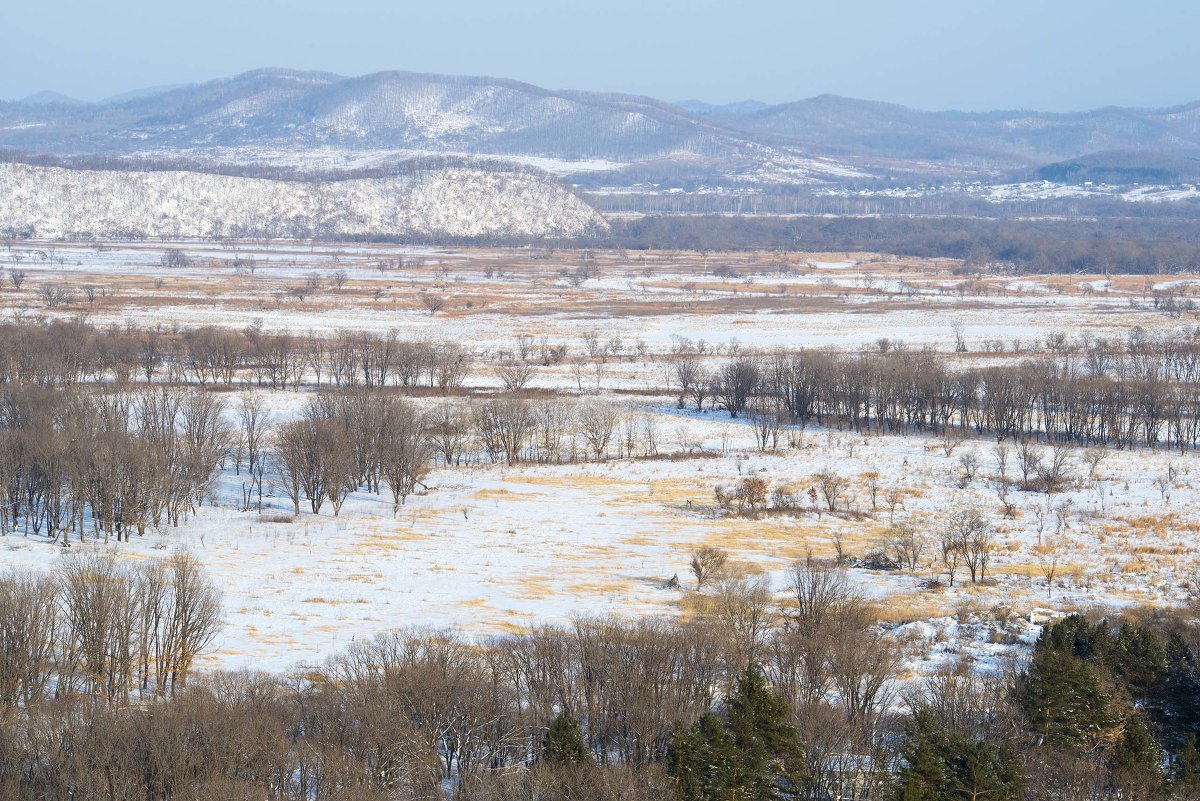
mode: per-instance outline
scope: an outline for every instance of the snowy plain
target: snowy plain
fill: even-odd
[[[1192,276],[1007,276],[967,279],[952,264],[852,254],[777,255],[461,250],[304,242],[14,243],[0,251],[0,270],[28,272],[27,287],[0,291],[5,316],[79,316],[98,324],[166,327],[206,324],[325,335],[355,330],[397,332],[402,339],[454,339],[477,355],[477,369],[467,378],[467,389],[487,393],[498,386],[489,364],[524,341],[568,344],[569,363],[537,368],[530,385],[546,392],[598,394],[655,428],[658,455],[567,465],[439,467],[395,517],[389,500],[360,492],[350,498],[340,516],[302,514],[294,522],[272,522],[291,504],[273,496],[263,514],[236,511],[241,479],[227,467],[219,480],[216,505],[205,505],[180,528],[152,532],[130,544],[72,545],[121,551],[128,559],[143,559],[181,548],[197,555],[224,589],[227,621],[207,667],[286,669],[315,662],[351,641],[403,626],[452,626],[480,639],[519,630],[532,622],[568,620],[572,615],[687,615],[688,559],[697,545],[718,545],[747,571],[762,571],[784,599],[789,565],[809,555],[832,557],[836,538],[856,557],[878,549],[893,515],[875,505],[867,489],[871,473],[905,495],[896,516],[932,538],[947,508],[984,509],[999,531],[988,583],[922,588],[942,571],[931,560],[916,571],[848,569],[852,581],[881,603],[914,675],[961,660],[994,667],[1036,637],[1030,611],[1176,603],[1194,593],[1200,529],[1200,464],[1194,454],[1132,449],[1111,452],[1098,476],[1054,496],[1015,492],[1017,515],[1004,519],[992,484],[994,442],[986,439],[963,442],[952,456],[929,436],[864,436],[810,427],[774,453],[757,451],[750,427],[718,410],[700,414],[678,410],[666,385],[665,356],[683,338],[707,342],[715,359],[748,348],[787,346],[877,349],[882,338],[909,348],[933,347],[950,358],[988,362],[1021,360],[1053,332],[1123,338],[1133,331],[1175,332],[1195,323],[1191,314],[1164,314],[1150,301],[1155,292],[1194,296]],[[733,517],[718,511],[713,492],[748,475],[763,475],[773,486],[805,487],[823,469],[851,479],[852,513]],[[47,569],[62,548],[31,535],[0,539],[0,565]],[[105,290],[95,302],[44,309],[35,288],[45,282]],[[309,391],[265,393],[277,420],[296,413]],[[959,455],[976,451],[982,465],[978,479],[960,487],[956,474]],[[301,300],[287,293],[316,275],[322,287]],[[161,258],[168,249],[187,252],[188,264],[169,268]],[[448,299],[436,315],[420,303],[426,292]],[[592,366],[588,340],[612,347]],[[1047,549],[1057,554],[1054,580],[1046,580]],[[968,354],[950,356],[957,335],[968,343]],[[581,266],[592,272],[577,285],[572,277]],[[332,276],[346,272],[345,286],[334,290]],[[666,589],[677,574],[684,589]]]

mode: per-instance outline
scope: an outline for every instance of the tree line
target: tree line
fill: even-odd
[[[687,215],[653,214],[632,219],[611,218],[609,236],[589,245],[643,249],[664,249],[724,251],[767,250],[823,252],[882,252],[915,257],[964,259],[981,266],[991,264],[1029,273],[1122,273],[1143,274],[1193,272],[1200,263],[1200,231],[1192,204],[1179,204],[1176,217],[1138,216],[1152,212],[1125,203],[1120,216],[1072,219],[990,219],[967,216],[825,216],[793,216],[706,214]]]
[[[455,342],[402,341],[395,333],[379,334],[352,332],[329,338],[267,332],[254,325],[240,331],[209,326],[175,330],[118,328],[101,329],[79,320],[55,320],[47,322],[11,322],[0,325],[0,383],[30,382],[46,386],[113,380],[120,384],[135,380],[206,384],[229,384],[239,379],[275,389],[297,388],[303,384],[338,387],[375,386],[430,387],[444,392],[460,387],[472,364],[472,356]]]
[[[1190,335],[1157,339],[1136,335],[1124,344],[1100,340],[1071,341],[1053,335],[1046,356],[990,366],[951,366],[934,351],[893,350],[881,339],[880,352],[840,353],[829,350],[803,350],[764,355],[744,352],[714,367],[695,344],[678,341],[670,359],[669,376],[679,407],[714,408],[749,417],[762,448],[778,440],[781,424],[838,426],[861,432],[947,434],[951,429],[1007,437],[1093,445],[1196,448],[1200,435],[1200,342]]]
[[[289,675],[212,673],[183,681],[185,662],[209,641],[213,590],[186,555],[132,570],[94,556],[74,557],[53,575],[0,577],[0,659],[0,792],[4,797],[58,799],[562,799],[845,799],[903,801],[1054,799],[1192,799],[1200,796],[1200,682],[1188,612],[1110,619],[1071,616],[1045,628],[1027,664],[1015,670],[945,670],[899,687],[905,664],[868,603],[837,569],[808,560],[795,565],[783,603],[759,580],[724,576],[708,586],[694,619],[580,619],[475,643],[447,631],[407,630],[388,633]],[[99,612],[100,627],[74,615],[76,605]]]

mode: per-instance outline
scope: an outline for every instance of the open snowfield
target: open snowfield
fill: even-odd
[[[354,494],[338,516],[302,514],[289,523],[290,501],[272,496],[262,513],[236,511],[241,479],[229,466],[219,478],[216,504],[203,506],[186,524],[119,545],[72,545],[116,549],[132,560],[185,548],[202,560],[224,589],[227,625],[206,666],[282,669],[319,659],[355,639],[407,625],[453,626],[480,638],[578,614],[688,615],[694,607],[688,561],[697,545],[720,546],[746,573],[764,572],[782,594],[789,565],[805,556],[866,556],[879,547],[888,525],[902,521],[930,534],[949,509],[971,506],[989,515],[999,535],[987,582],[972,585],[961,573],[953,587],[922,588],[935,575],[933,543],[916,571],[850,568],[851,578],[881,603],[918,672],[960,659],[990,661],[1036,636],[1036,627],[1019,621],[1034,609],[1169,603],[1193,593],[1200,539],[1200,463],[1193,452],[1112,451],[1093,474],[1073,455],[1074,488],[1054,495],[1014,491],[1015,516],[1005,518],[992,483],[994,439],[966,440],[949,452],[938,439],[921,436],[868,436],[810,427],[785,433],[778,451],[759,453],[749,425],[722,412],[680,412],[665,384],[665,356],[678,336],[705,341],[724,354],[737,349],[811,345],[840,349],[876,348],[883,337],[912,349],[927,345],[965,363],[1015,360],[1056,332],[1123,339],[1134,328],[1168,333],[1195,323],[1192,311],[1178,311],[1199,289],[1190,276],[976,276],[954,273],[958,264],[840,253],[796,255],[474,250],[247,243],[172,245],[188,254],[187,266],[165,267],[162,243],[90,245],[18,242],[0,250],[0,269],[27,273],[20,290],[6,283],[0,297],[4,315],[84,316],[98,325],[250,327],[327,335],[350,330],[397,331],[402,339],[454,340],[478,356],[465,393],[491,393],[498,385],[488,361],[531,342],[567,343],[571,359],[535,371],[529,387],[556,394],[596,393],[609,398],[656,432],[657,453],[596,464],[439,467],[394,517],[388,497]],[[849,478],[848,504],[839,514],[729,516],[717,509],[713,489],[753,474],[804,492],[821,470]],[[0,539],[0,565],[49,568],[62,549],[39,537]],[[265,392],[277,420],[295,414],[309,390]],[[960,487],[958,463],[966,451],[978,455],[978,476]],[[77,295],[49,309],[39,286],[72,287]],[[444,309],[432,313],[423,300],[432,293],[444,298]],[[597,340],[611,346],[603,360],[587,358]],[[1164,295],[1179,301],[1171,315],[1161,311]],[[953,354],[956,334],[965,338],[967,353]],[[900,499],[892,509],[882,498],[889,489]],[[873,501],[869,485],[874,473],[881,488]],[[665,588],[676,574],[683,588]]]
[[[166,268],[161,263],[166,245],[148,242],[119,245],[20,244],[0,253],[0,269],[20,268],[32,276],[24,291],[2,295],[5,309],[46,310],[35,290],[39,282],[99,290],[97,296],[53,313],[86,316],[94,323],[179,326],[215,325],[239,328],[258,323],[266,330],[327,333],[347,330],[396,331],[404,338],[450,337],[488,351],[513,347],[522,335],[577,343],[592,330],[634,348],[639,340],[660,353],[679,335],[715,345],[871,347],[883,336],[913,347],[951,345],[956,327],[981,351],[985,341],[1036,343],[1049,333],[1087,330],[1096,336],[1122,336],[1135,325],[1151,331],[1175,330],[1182,322],[1155,310],[1154,293],[1196,297],[1200,287],[1178,277],[1104,276],[994,276],[983,279],[951,273],[955,263],[882,257],[872,254],[704,254],[665,252],[586,252],[563,250],[462,250],[366,245],[257,244],[240,242],[184,244],[191,265]],[[423,303],[430,294],[442,297],[445,308],[431,315]],[[571,275],[582,268],[592,276],[576,285]],[[341,290],[332,285],[338,272],[345,274]]]

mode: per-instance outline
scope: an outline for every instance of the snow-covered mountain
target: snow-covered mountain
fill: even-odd
[[[390,153],[398,157],[429,154],[487,155],[540,166],[562,174],[624,168],[630,164],[681,165],[688,171],[723,177],[754,172],[773,161],[794,164],[805,154],[764,144],[728,125],[717,125],[681,107],[649,98],[628,95],[549,90],[510,80],[389,72],[349,78],[330,74],[272,69],[255,71],[223,80],[129,96],[79,107],[66,103],[0,103],[0,146],[38,154],[130,154],[158,158],[181,154],[223,163],[328,164],[330,152],[357,165],[365,153]],[[794,175],[803,182],[846,173],[845,165],[813,162]]]
[[[422,170],[405,175],[320,182],[277,180],[181,171],[88,170],[0,163],[0,232],[41,237],[113,237],[216,238],[246,236],[294,238],[398,237],[416,239],[548,239],[576,237],[602,231],[607,225],[598,213],[579,197],[550,179],[527,173],[457,167]]]
[[[360,165],[364,155],[470,154],[509,158],[571,174],[605,170],[642,183],[658,174],[698,180],[716,178],[750,182],[760,174],[797,183],[835,183],[898,171],[933,173],[980,169],[1024,169],[1107,150],[1151,151],[1193,158],[1200,156],[1200,103],[1165,109],[1108,108],[1066,115],[1033,111],[931,112],[828,95],[776,106],[750,101],[716,106],[694,100],[679,104],[623,94],[550,90],[512,80],[391,72],[355,77],[267,68],[222,80],[129,93],[91,104],[51,93],[40,93],[20,102],[0,103],[0,146],[39,154],[116,154],[161,157],[182,154],[227,163],[326,164],[337,159]],[[788,171],[772,170],[774,164],[793,165]]]
[[[351,78],[328,74],[282,70],[259,70],[228,79],[92,105],[84,114],[70,103],[0,103],[0,129],[4,145],[48,152],[124,152],[165,147],[188,148],[253,146],[301,148],[318,147],[416,149],[630,160],[678,152],[716,153],[737,145],[736,136],[698,121],[680,108],[646,98],[573,92],[553,92],[513,81],[391,72]]]

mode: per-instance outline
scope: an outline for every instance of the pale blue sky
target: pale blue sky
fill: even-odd
[[[717,102],[749,98],[780,102],[826,93],[897,102],[923,108],[1080,110],[1105,105],[1161,106],[1200,100],[1200,2],[1180,0],[895,0],[656,0],[508,0],[142,0],[0,0],[0,99],[15,99],[46,88],[90,100],[146,86],[202,81],[261,67],[287,67],[357,74],[390,69],[510,77],[548,87],[622,91],[675,100],[694,98]]]

